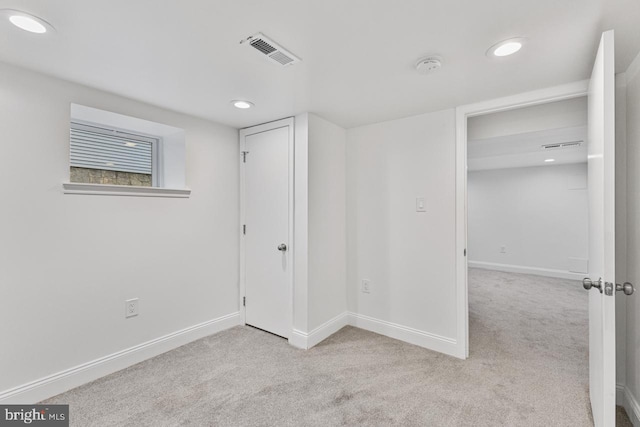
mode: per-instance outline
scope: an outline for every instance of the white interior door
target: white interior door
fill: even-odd
[[[242,238],[244,257],[243,270],[245,306],[244,311],[246,324],[265,330],[289,339],[291,328],[291,283],[292,279],[290,198],[291,190],[290,157],[292,153],[293,124],[291,119],[280,121],[247,129],[241,131],[241,147],[244,159],[242,164],[243,174],[243,204],[244,228]]]
[[[615,113],[614,38],[613,31],[608,31],[602,35],[589,86],[588,103],[588,177],[589,211],[589,278],[593,284],[589,291],[589,349],[590,395],[595,427],[611,427],[615,426],[615,292]],[[586,278],[585,289],[590,287],[590,281]]]

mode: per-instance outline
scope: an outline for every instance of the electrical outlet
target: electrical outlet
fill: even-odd
[[[501,246],[500,249],[500,253],[505,254],[506,254],[506,246]]]
[[[138,298],[133,298],[135,299],[130,299],[125,301],[125,318],[128,318],[136,316],[139,314]]]
[[[368,279],[363,279],[362,282],[362,292],[365,293],[371,293],[371,281]]]

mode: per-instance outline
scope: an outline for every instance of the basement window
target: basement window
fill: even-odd
[[[186,186],[186,146],[184,129],[108,111],[71,103],[69,130],[69,181],[63,184],[64,194],[76,194],[157,197],[189,197],[191,192]]]
[[[70,181],[80,183],[120,185],[150,187],[158,187],[158,152],[160,144],[160,137],[147,135],[143,135],[124,130],[93,123],[71,122],[70,131]]]

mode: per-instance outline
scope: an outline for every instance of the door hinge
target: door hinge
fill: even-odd
[[[242,151],[243,163],[246,163],[247,153],[248,155],[249,151]]]
[[[246,224],[243,224],[243,235],[246,235]]]
[[[464,253],[465,258],[467,254],[467,250],[465,247],[464,252]]]
[[[243,306],[246,306],[246,297],[243,297]]]

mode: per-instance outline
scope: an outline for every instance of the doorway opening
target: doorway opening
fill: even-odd
[[[560,402],[565,394],[573,396],[567,407],[574,405],[577,413],[589,402],[589,324],[588,293],[584,291],[581,280],[588,275],[589,243],[587,173],[587,101],[585,91],[579,90],[550,99],[515,102],[503,108],[478,107],[474,114],[465,115],[464,223],[464,273],[468,326],[467,356],[485,358],[488,364],[495,367],[497,387],[503,378],[520,383],[523,389],[539,389],[548,396],[557,393]]]
[[[470,354],[493,355],[497,364],[517,367],[518,380],[533,387],[546,372],[550,382],[558,381],[558,385],[545,384],[549,389],[558,390],[561,383],[564,391],[588,401],[589,378],[588,359],[589,340],[588,293],[583,289],[582,279],[588,276],[589,240],[587,174],[587,99],[585,96],[472,117],[467,120],[467,247]]]
[[[469,357],[469,313],[467,252],[468,248],[467,235],[468,231],[467,216],[467,198],[468,182],[467,161],[468,121],[475,117],[539,106],[556,102],[571,100],[587,96],[588,82],[584,81],[553,88],[525,93],[517,95],[459,107],[456,110],[456,283],[457,329],[458,357],[465,358]]]

